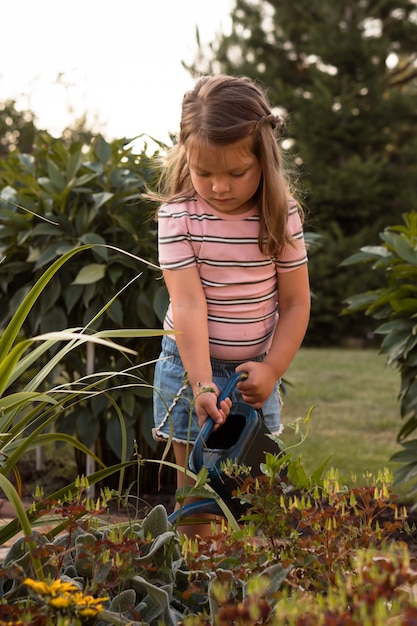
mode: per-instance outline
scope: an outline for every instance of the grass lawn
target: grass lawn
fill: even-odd
[[[307,439],[297,450],[302,457],[308,473],[315,469],[331,454],[328,466],[338,469],[341,482],[352,485],[352,475],[356,476],[358,484],[363,484],[366,473],[370,472],[376,475],[383,467],[395,468],[389,457],[401,448],[395,440],[402,424],[399,403],[397,399],[400,388],[400,375],[396,369],[386,365],[386,357],[375,350],[302,348],[296,356],[285,377],[289,384],[284,399],[282,420],[285,427],[282,439],[288,445],[295,441],[292,429],[287,426],[296,418],[306,416],[310,408],[314,405]],[[293,451],[297,458],[298,453]]]

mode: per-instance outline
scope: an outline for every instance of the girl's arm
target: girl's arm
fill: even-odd
[[[307,264],[290,272],[278,273],[278,287],[279,319],[275,331],[270,349],[263,362],[259,363],[250,361],[237,367],[236,371],[246,371],[250,374],[247,379],[239,383],[238,387],[242,393],[243,400],[258,410],[272,392],[275,382],[281,378],[287,369],[298,350],[306,333],[310,312],[310,293]]]
[[[197,268],[192,267],[179,270],[165,270],[163,273],[165,281],[171,300],[174,326],[174,330],[178,333],[175,337],[183,365],[194,394],[195,402],[195,409],[201,426],[208,415],[219,425],[224,422],[231,405],[230,400],[222,401],[220,411],[217,407],[217,397],[220,392],[212,380],[212,371],[210,359],[206,300]],[[214,388],[215,393],[201,392],[204,387]]]

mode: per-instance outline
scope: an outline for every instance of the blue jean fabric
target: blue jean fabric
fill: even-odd
[[[186,383],[184,370],[176,343],[173,339],[166,335],[162,338],[162,347],[160,356],[155,368],[153,400],[155,426],[153,430],[153,435],[156,440],[165,440],[171,435],[174,441],[185,443],[194,442],[200,430],[197,417],[192,407],[193,401],[193,395],[191,387]],[[278,434],[282,431],[280,422],[281,400],[279,392],[279,382],[277,382],[271,395],[263,405],[262,412],[266,425],[272,433]],[[212,359],[212,369],[213,381],[221,392],[225,387],[228,379],[235,373],[235,369],[240,363]],[[231,396],[232,402],[243,402],[241,394],[236,386]],[[253,360],[260,361],[265,357],[261,356]]]

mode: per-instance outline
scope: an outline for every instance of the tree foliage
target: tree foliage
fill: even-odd
[[[16,149],[26,153],[31,153],[36,131],[36,119],[34,113],[28,110],[21,111],[16,108],[16,103],[13,99],[9,99],[4,102],[0,103],[0,158],[4,158],[8,153]]]
[[[34,112],[27,109],[18,109],[15,99],[9,99],[4,102],[0,103],[0,158],[4,158],[10,153],[16,150],[25,154],[32,154],[36,135],[43,131],[40,129]],[[87,124],[87,118],[85,114],[79,118],[74,120],[71,125],[64,129],[60,138],[64,144],[69,146],[73,143],[80,142],[86,144],[90,143],[94,136],[94,134]]]
[[[379,276],[367,274],[359,276],[349,268],[339,269],[340,262],[359,247],[374,240],[383,228],[401,219],[401,214],[412,206],[415,196],[417,136],[417,5],[416,0],[349,0],[345,2],[297,0],[237,0],[231,15],[233,24],[231,35],[221,35],[207,50],[200,48],[194,64],[189,69],[194,72],[222,72],[250,76],[266,86],[273,105],[281,108],[288,117],[288,134],[284,145],[297,169],[300,191],[304,194],[309,213],[306,227],[323,234],[322,246],[311,258],[310,269],[315,299],[308,338],[314,342],[336,341],[353,330],[361,320],[338,318],[344,298],[351,293],[378,285]]]

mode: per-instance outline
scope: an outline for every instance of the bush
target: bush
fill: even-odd
[[[94,320],[94,330],[128,328],[152,329],[160,327],[167,300],[166,291],[157,268],[156,224],[153,218],[153,208],[144,195],[147,186],[152,187],[159,155],[149,157],[145,151],[138,155],[122,139],[109,142],[97,135],[89,147],[77,142],[67,146],[62,141],[42,132],[36,138],[33,154],[13,153],[0,162],[0,258],[0,289],[7,304],[2,311],[2,326],[10,319],[36,279],[42,275],[48,265],[67,251],[80,246],[94,244],[82,255],[74,256],[50,282],[40,295],[37,307],[30,311],[21,329],[29,337],[49,331],[84,326]],[[86,399],[58,422],[61,431],[76,435],[87,447],[96,443],[99,456],[107,462],[122,458],[119,420],[101,397],[92,402]],[[151,433],[152,414],[150,389],[132,384],[114,392],[114,400],[124,415],[131,455],[135,438],[139,441],[141,452],[149,458],[156,448]],[[126,358],[97,345],[87,353],[85,346],[66,355],[60,364],[61,376],[70,381],[87,373],[91,374],[98,365],[103,370],[116,371],[126,369]],[[152,381],[152,360],[158,356],[160,340],[151,334],[140,342],[130,337],[129,344],[138,355],[130,364],[141,363],[144,379]],[[53,347],[41,357],[46,362],[54,351]]]
[[[401,378],[401,386],[399,395],[401,416],[405,421],[398,434],[398,439],[404,449],[393,456],[393,460],[403,464],[396,474],[396,483],[403,484],[415,479],[417,464],[417,439],[408,440],[417,428],[417,266],[417,211],[403,214],[404,225],[393,226],[383,231],[380,235],[383,245],[360,248],[360,252],[348,258],[344,264],[349,265],[371,263],[373,270],[384,272],[386,285],[378,289],[359,294],[348,299],[346,313],[361,311],[378,321],[378,325],[374,332],[383,336],[381,351],[387,355],[387,362],[399,370]],[[409,494],[414,497],[417,491],[414,486]]]

